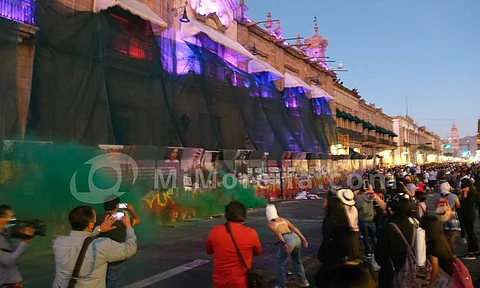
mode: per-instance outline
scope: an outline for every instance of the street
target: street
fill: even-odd
[[[190,287],[194,284],[197,288],[212,287],[212,257],[206,254],[204,246],[209,230],[214,226],[225,222],[224,217],[189,222],[179,223],[177,227],[158,227],[158,231],[143,231],[139,227],[137,235],[139,243],[139,250],[131,259],[127,260],[126,267],[120,281],[120,287],[138,288],[147,287]],[[309,247],[302,250],[305,268],[310,275],[314,274],[318,266],[316,255],[321,239],[321,225],[323,218],[323,213],[321,206],[322,200],[304,200],[306,201],[288,202],[277,204],[279,215],[288,219],[303,232],[309,243]],[[271,284],[275,284],[274,277],[276,242],[275,237],[266,227],[265,208],[259,208],[248,212],[248,216],[245,225],[254,228],[258,233],[263,249],[263,256],[255,257],[254,265],[265,273],[266,278]],[[20,267],[25,281],[25,287],[51,287],[54,275],[54,266],[53,255],[50,250],[25,255],[22,259]],[[33,241],[31,245],[36,245]]]
[[[139,251],[131,259],[127,260],[126,267],[120,281],[120,287],[129,288],[158,287],[190,287],[194,284],[197,288],[212,287],[212,257],[204,253],[204,246],[209,230],[215,225],[224,224],[223,217],[180,223],[175,227],[159,227],[157,231],[143,231],[139,226],[137,235],[139,243]],[[304,200],[276,203],[280,216],[288,219],[302,231],[309,243],[309,247],[302,250],[303,260],[309,280],[313,277],[319,266],[316,256],[317,251],[321,242],[321,226],[323,219],[322,200]],[[263,249],[263,256],[255,257],[254,266],[262,270],[268,282],[268,288],[276,284],[274,278],[276,241],[273,235],[266,229],[265,208],[259,208],[248,211],[248,217],[245,225],[254,228],[258,233]],[[25,280],[25,287],[51,287],[54,275],[54,264],[51,250],[26,254],[21,263],[21,270]],[[475,282],[480,278],[479,259],[464,261]],[[467,251],[467,245],[461,244],[457,235],[456,250],[456,255],[464,255]],[[434,213],[435,198],[432,194],[427,201],[430,211]],[[477,220],[476,225],[477,236],[479,236],[480,225]],[[476,282],[474,287],[480,287],[480,283]]]

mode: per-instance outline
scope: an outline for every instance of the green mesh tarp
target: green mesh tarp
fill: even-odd
[[[0,18],[0,139],[15,139],[21,137],[21,133],[17,95],[18,95],[17,83],[18,51],[18,40],[19,24],[15,22],[2,18]]]

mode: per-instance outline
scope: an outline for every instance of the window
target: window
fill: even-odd
[[[119,32],[107,36],[111,38],[113,50],[136,59],[147,60],[153,61],[153,51],[154,45],[153,40],[150,23],[118,7],[114,7],[109,15],[112,22],[119,28]]]
[[[30,24],[35,26],[34,19],[34,12],[35,6],[33,0],[0,0],[0,17],[12,20],[18,22]]]
[[[285,89],[284,103],[287,108],[297,108],[298,106],[298,104],[295,93],[294,94],[294,89]]]

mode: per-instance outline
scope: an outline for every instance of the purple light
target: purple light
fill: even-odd
[[[295,94],[290,88],[287,93],[287,95],[285,99],[285,106],[288,108],[297,108],[298,106],[298,102],[295,96]]]
[[[184,75],[190,73],[194,73],[198,75],[201,73],[201,69],[200,64],[198,59],[193,57],[189,57],[182,59],[177,62],[177,74],[180,75]]]
[[[0,17],[12,20],[18,22],[26,23],[34,25],[34,0],[26,0],[22,1],[10,0],[0,0]]]

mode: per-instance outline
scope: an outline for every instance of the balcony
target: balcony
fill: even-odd
[[[377,140],[375,139],[378,139],[374,136],[367,135],[363,135],[363,141],[366,141],[372,143],[377,143]]]
[[[391,142],[389,140],[383,139],[379,139],[379,144],[385,145],[389,146],[387,145],[391,145]]]
[[[355,140],[362,141],[363,139],[362,133],[345,128],[338,128],[338,132],[341,134],[346,135],[348,135],[350,139]]]
[[[34,25],[34,20],[35,0],[0,0],[0,17],[8,19],[17,22]]]

